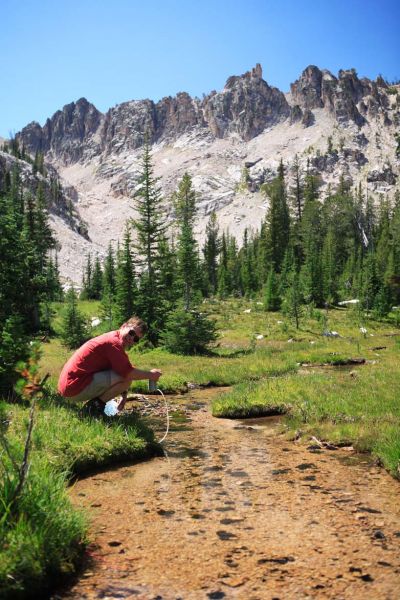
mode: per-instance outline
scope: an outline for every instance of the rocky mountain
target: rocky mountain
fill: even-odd
[[[48,119],[42,128],[38,123],[30,123],[16,137],[31,154],[43,151],[47,167],[55,169],[65,187],[77,191],[72,200],[76,213],[88,225],[87,241],[54,211],[52,221],[61,245],[61,268],[63,276],[79,282],[87,251],[103,254],[110,240],[116,242],[121,236],[126,219],[134,215],[132,198],[140,166],[141,147],[147,132],[151,142],[155,173],[160,179],[167,217],[173,222],[170,196],[185,171],[190,172],[199,200],[198,236],[201,240],[211,210],[216,210],[221,229],[228,229],[241,240],[245,227],[259,228],[269,201],[260,191],[260,186],[275,176],[278,163],[282,158],[290,181],[295,154],[305,173],[306,167],[320,174],[322,197],[327,187],[337,185],[342,176],[354,187],[360,182],[369,193],[394,195],[400,173],[399,146],[400,106],[400,85],[390,85],[379,76],[376,81],[358,77],[354,69],[339,71],[338,76],[314,66],[308,66],[286,94],[264,81],[261,65],[240,76],[229,77],[222,91],[213,91],[201,99],[190,97],[185,91],[156,102],[149,100],[135,100],[117,105],[103,114],[84,98],[67,105]]]

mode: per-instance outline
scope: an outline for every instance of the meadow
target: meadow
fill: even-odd
[[[399,311],[393,312],[385,321],[378,321],[360,311],[357,306],[324,310],[312,308],[304,310],[298,329],[281,313],[265,312],[260,302],[242,299],[228,301],[210,300],[203,303],[204,311],[218,322],[219,340],[208,356],[187,356],[172,355],[161,348],[152,349],[138,348],[130,351],[131,361],[140,368],[159,368],[164,372],[158,387],[168,393],[184,392],[189,382],[199,386],[232,386],[231,390],[222,394],[212,403],[213,416],[234,418],[270,414],[285,414],[281,427],[290,437],[313,437],[339,445],[353,445],[357,450],[370,452],[395,476],[400,476],[400,404],[398,398],[400,383],[399,353],[400,345]],[[62,364],[70,354],[56,338],[43,346],[43,363],[54,385]],[[89,318],[99,314],[99,306],[93,302],[82,303],[82,309]],[[148,382],[136,382],[131,391],[146,392]],[[100,324],[93,334],[103,332],[104,325]],[[55,318],[56,328],[60,318],[60,307]]]
[[[143,345],[129,351],[132,363],[143,369],[160,368],[164,372],[158,387],[171,394],[187,391],[190,383],[197,386],[231,386],[215,399],[211,409],[214,416],[239,418],[270,414],[282,414],[280,434],[308,443],[311,437],[336,445],[351,445],[357,450],[370,453],[396,477],[400,477],[400,404],[398,400],[400,332],[395,312],[381,323],[353,308],[329,310],[310,309],[302,316],[299,330],[283,315],[264,311],[260,302],[242,299],[225,301],[209,300],[203,304],[204,310],[217,321],[220,336],[216,345],[207,355],[190,357],[170,354],[161,348],[150,349]],[[0,413],[2,425],[0,511],[0,597],[25,597],[36,594],[63,574],[68,575],[74,572],[81,561],[88,543],[88,517],[70,506],[67,489],[74,477],[94,468],[102,468],[121,460],[140,460],[158,451],[152,432],[134,414],[121,415],[115,420],[81,418],[78,407],[57,397],[55,387],[60,369],[70,354],[56,335],[42,343],[40,371],[50,375],[46,394],[38,403],[33,431],[29,473],[18,501],[13,498],[19,479],[29,418],[29,405],[19,402],[0,402]],[[78,307],[89,319],[100,314],[99,303],[82,301]],[[62,320],[63,305],[54,304],[53,328],[57,334]],[[131,392],[146,392],[147,381],[137,381]],[[108,328],[101,322],[90,334],[95,336]],[[337,332],[337,337],[323,335],[328,332]],[[356,359],[355,364],[346,364],[350,359]]]
[[[400,367],[399,363],[400,335],[397,313],[393,313],[385,322],[379,322],[353,308],[322,311],[313,309],[304,315],[298,331],[279,314],[262,313],[255,304],[255,313],[242,313],[241,318],[226,315],[225,322],[233,325],[232,334],[228,329],[224,334],[225,343],[238,343],[239,332],[244,333],[247,319],[254,336],[264,333],[264,338],[257,342],[255,352],[270,352],[279,373],[279,366],[295,364],[295,369],[281,370],[282,377],[264,377],[259,381],[248,381],[238,384],[215,400],[212,408],[214,416],[233,417],[283,412],[282,429],[291,438],[308,440],[312,437],[338,445],[351,445],[360,452],[369,452],[394,476],[400,478]],[[338,333],[339,337],[324,336],[327,331]],[[234,320],[239,321],[237,327],[233,326]],[[358,363],[359,358],[366,361]]]

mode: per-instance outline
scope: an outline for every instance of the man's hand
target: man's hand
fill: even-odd
[[[150,372],[149,376],[149,380],[156,381],[158,381],[159,377],[162,375],[162,371],[157,369],[152,369]]]

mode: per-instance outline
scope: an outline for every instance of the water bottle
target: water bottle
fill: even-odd
[[[106,415],[110,417],[117,415],[119,411],[118,410],[118,403],[114,400],[110,400],[105,404],[104,413]]]
[[[157,388],[157,384],[156,381],[148,379],[148,389],[151,394],[155,392]]]

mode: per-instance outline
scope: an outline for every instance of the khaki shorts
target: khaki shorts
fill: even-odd
[[[79,401],[86,401],[101,395],[112,386],[117,383],[123,381],[122,377],[112,370],[108,370],[106,371],[101,371],[94,374],[92,382],[85,387],[80,393],[75,396],[67,398],[68,400]]]

